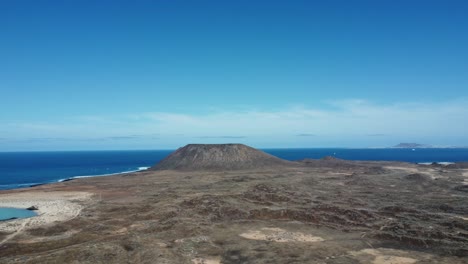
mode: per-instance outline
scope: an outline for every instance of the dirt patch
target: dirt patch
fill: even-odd
[[[275,186],[268,184],[257,184],[251,188],[251,189],[244,193],[244,197],[250,200],[263,203],[270,204],[274,202],[286,202],[291,201],[292,197],[294,197],[295,193],[289,190],[283,186]]]
[[[361,263],[384,264],[412,264],[417,262],[419,260],[412,257],[408,257],[409,253],[405,251],[396,250],[390,249],[373,249],[369,248],[358,251],[351,251],[350,254],[358,259]]]
[[[255,240],[259,240],[279,242],[321,242],[325,240],[320,237],[302,233],[300,232],[293,232],[287,231],[283,229],[277,228],[262,228],[259,230],[253,230],[240,234],[240,236],[248,239]]]
[[[424,182],[432,180],[432,177],[428,175],[424,174],[417,173],[414,173],[404,176],[404,179],[415,182]]]
[[[415,173],[417,173],[421,171],[417,168],[406,167],[392,166],[386,166],[383,168],[393,170],[401,170],[410,172]]]
[[[24,243],[34,243],[45,242],[50,241],[61,240],[69,238],[75,234],[76,234],[80,231],[78,230],[69,230],[60,234],[48,236],[37,237],[33,237],[29,239],[22,240],[19,242]]]
[[[205,258],[203,257],[199,257],[191,260],[194,264],[220,264],[221,262],[221,258],[219,257],[209,257]]]

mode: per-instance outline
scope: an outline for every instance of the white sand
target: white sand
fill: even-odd
[[[87,192],[71,192],[58,191],[54,192],[28,192],[1,194],[0,197],[0,207],[27,208],[31,206],[37,206],[39,210],[34,211],[39,215],[34,217],[0,222],[0,231],[5,232],[14,232],[14,234],[26,229],[34,228],[58,222],[69,220],[77,216],[83,208],[83,202],[90,201],[92,194]],[[4,243],[6,241],[1,241],[0,244]]]
[[[262,240],[278,242],[320,242],[325,240],[320,237],[302,233],[298,232],[291,232],[278,228],[262,228],[259,230],[253,230],[240,234],[240,236],[248,239],[257,240]]]

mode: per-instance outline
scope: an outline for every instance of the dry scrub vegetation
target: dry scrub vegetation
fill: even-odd
[[[56,191],[78,191],[95,193],[93,202],[86,205],[77,218],[26,230],[0,247],[0,262],[5,263],[377,263],[468,263],[468,193],[465,187],[466,173],[463,169],[384,162],[353,162],[327,159],[320,161],[307,161],[284,167],[227,171],[169,171],[149,171],[125,175],[84,179],[33,188],[35,192]],[[9,233],[1,233],[2,238]]]

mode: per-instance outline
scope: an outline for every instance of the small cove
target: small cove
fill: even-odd
[[[4,207],[0,207],[0,221],[3,221],[16,218],[25,218],[32,217],[38,215],[33,211],[31,211],[26,209],[14,208]]]

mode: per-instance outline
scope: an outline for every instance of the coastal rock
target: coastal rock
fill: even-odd
[[[36,206],[31,206],[27,208],[25,209],[27,210],[34,211],[40,209]]]

